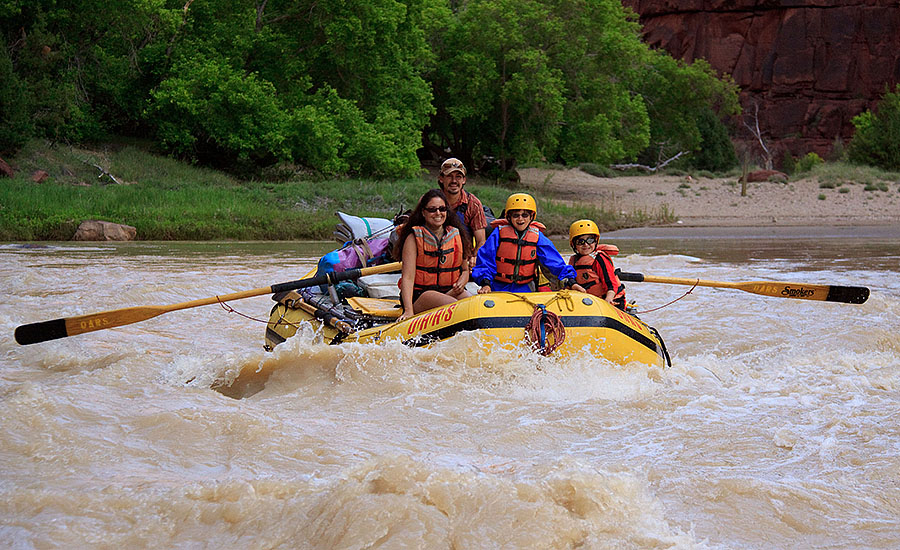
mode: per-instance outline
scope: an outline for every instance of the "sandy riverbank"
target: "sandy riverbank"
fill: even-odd
[[[886,191],[866,191],[863,185],[848,183],[839,188],[825,189],[814,179],[803,179],[786,183],[764,182],[748,184],[747,196],[741,196],[741,187],[735,178],[706,179],[702,178],[689,179],[684,176],[646,176],[607,178],[595,177],[578,169],[558,170],[529,168],[520,170],[523,186],[545,190],[565,200],[593,202],[605,208],[628,212],[639,210],[649,213],[664,211],[671,213],[677,221],[670,225],[625,230],[615,233],[636,236],[660,235],[685,236],[745,235],[752,236],[780,235],[811,236],[869,236],[887,238],[900,237],[900,183],[891,184]]]

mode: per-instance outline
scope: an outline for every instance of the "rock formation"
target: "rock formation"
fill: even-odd
[[[71,240],[80,241],[131,241],[135,239],[136,235],[136,227],[104,221],[94,220],[86,220],[80,224]]]
[[[862,111],[874,107],[888,85],[892,90],[900,80],[900,3],[896,0],[622,0],[639,15],[646,42],[653,47],[663,48],[675,57],[686,60],[705,59],[719,72],[731,74],[741,89],[741,101],[746,113],[752,113],[754,104],[759,104],[759,127],[778,149],[800,156],[811,151],[826,157],[839,137],[846,145],[854,130],[851,119]]]

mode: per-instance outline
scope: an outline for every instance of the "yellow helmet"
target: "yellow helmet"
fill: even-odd
[[[569,230],[570,244],[571,245],[575,238],[582,235],[596,235],[599,239],[600,231],[595,222],[587,219],[582,219],[572,223]]]
[[[534,217],[536,217],[537,209],[535,200],[531,195],[523,193],[516,193],[509,196],[506,202],[505,211],[508,212],[511,210],[528,210],[532,212]]]

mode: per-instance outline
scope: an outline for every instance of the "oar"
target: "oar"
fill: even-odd
[[[790,282],[761,281],[743,282],[724,282],[684,278],[649,276],[639,273],[618,272],[619,279],[623,281],[659,283],[738,289],[743,291],[766,296],[860,304],[864,303],[868,299],[870,292],[868,287],[828,285]]]
[[[367,275],[400,271],[401,261],[382,265],[339,272],[332,272],[316,276],[261,288],[163,306],[138,306],[73,317],[57,319],[18,326],[15,331],[15,339],[21,346],[71,336],[88,332],[112,328],[140,322],[170,312],[223,302],[288,291],[323,284],[330,284]]]

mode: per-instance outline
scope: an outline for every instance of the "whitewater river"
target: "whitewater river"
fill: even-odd
[[[774,298],[733,290],[700,288],[658,311],[647,311],[681,298],[690,287],[629,282],[628,293],[667,342],[673,367],[619,366],[589,357],[564,362],[519,351],[484,350],[466,333],[430,349],[408,349],[398,344],[325,346],[308,329],[270,353],[262,351],[264,324],[272,303],[266,295],[229,304],[247,318],[216,305],[173,312],[140,323],[28,346],[15,344],[13,330],[22,324],[138,305],[163,305],[268,286],[302,277],[331,243],[169,243],[0,245],[0,427],[0,548],[33,548],[579,548],[763,548],[896,549],[900,538],[900,238],[805,238],[801,234],[787,239],[618,239],[617,267],[650,275],[729,281],[770,280],[869,286],[873,294],[864,306]]]

